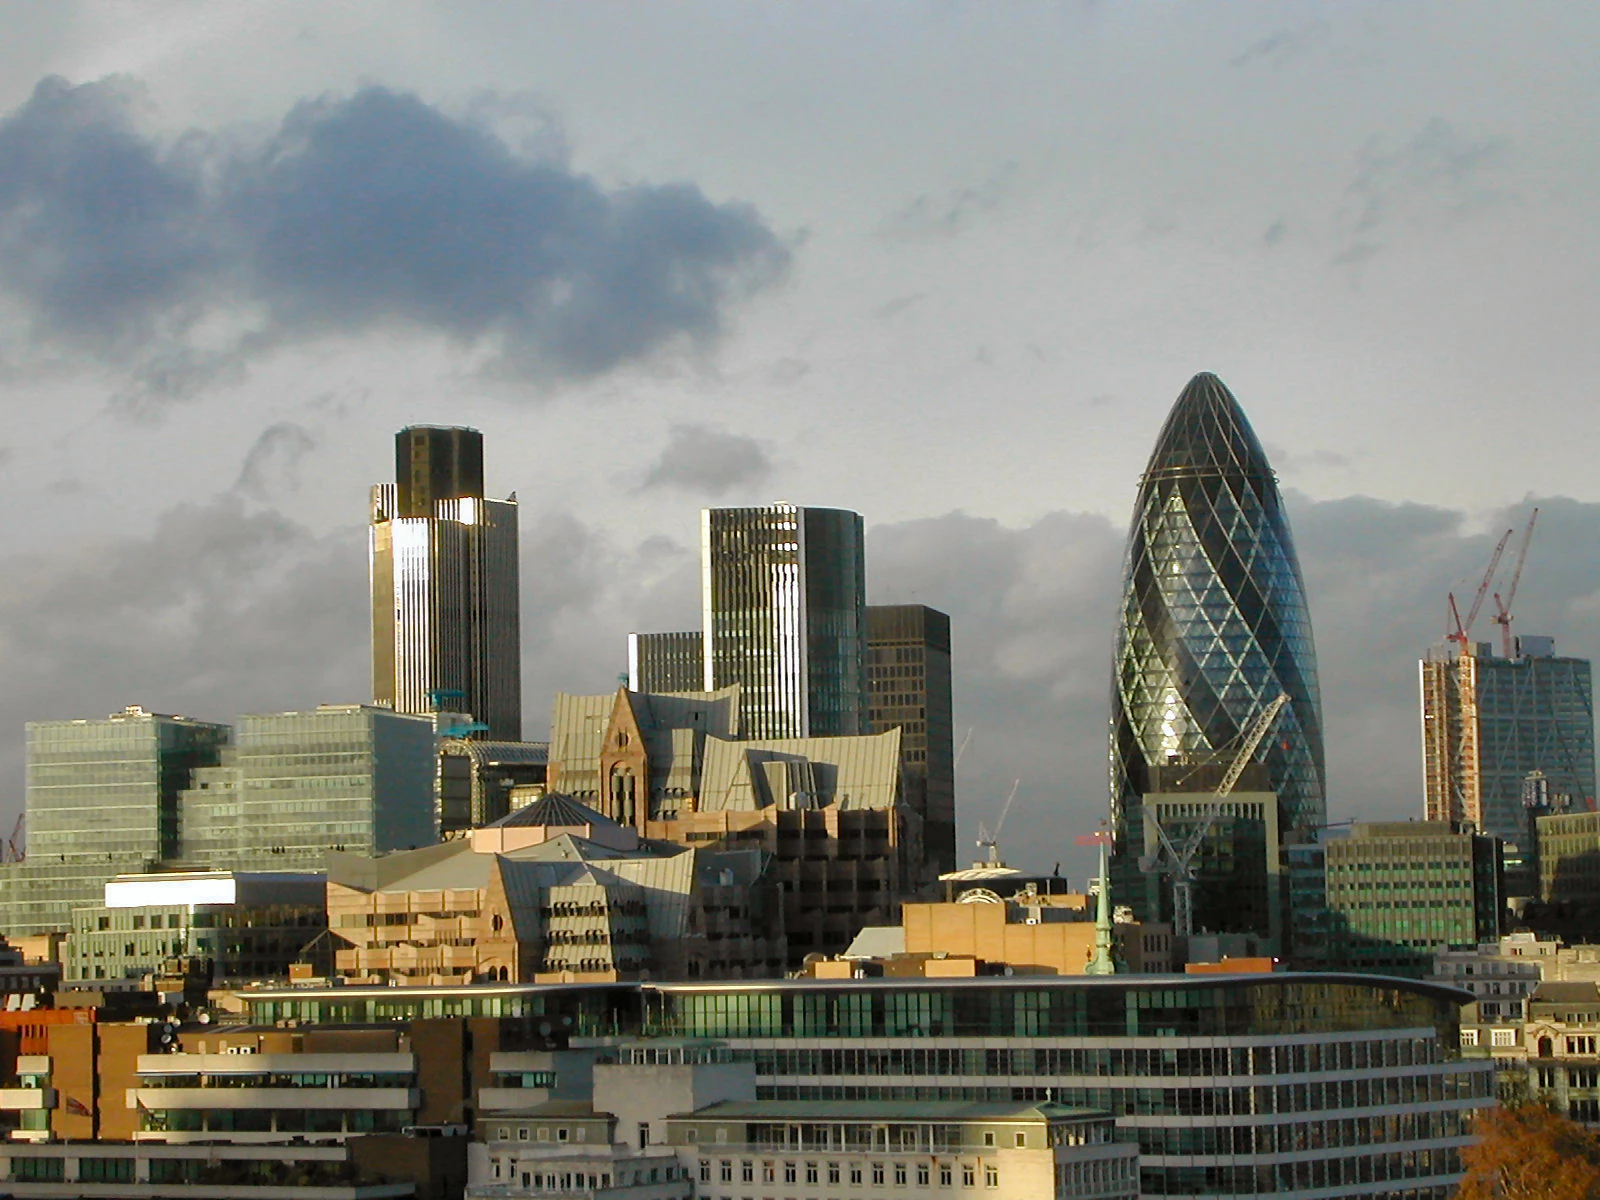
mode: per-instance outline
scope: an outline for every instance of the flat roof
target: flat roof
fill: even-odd
[[[1063,1105],[1052,1102],[996,1102],[881,1100],[857,1101],[808,1100],[722,1101],[691,1112],[672,1114],[668,1119],[676,1121],[735,1120],[754,1121],[780,1119],[843,1121],[873,1121],[896,1120],[955,1122],[1008,1121],[1034,1118],[1057,1119],[1112,1119],[1112,1114],[1104,1110]]]
[[[1471,991],[1445,983],[1401,977],[1351,972],[1274,972],[1266,973],[1171,974],[982,976],[953,978],[879,977],[860,979],[810,979],[735,980],[711,982],[628,981],[596,983],[482,984],[394,987],[370,985],[298,988],[290,986],[239,990],[236,994],[247,1000],[336,999],[383,999],[393,1001],[406,997],[485,996],[623,991],[678,993],[881,991],[1049,989],[1212,989],[1232,986],[1283,987],[1293,984],[1344,984],[1354,986],[1396,988],[1464,1005],[1478,999]]]

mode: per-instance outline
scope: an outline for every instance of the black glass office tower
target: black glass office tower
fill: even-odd
[[[741,730],[756,739],[863,734],[870,731],[867,700],[864,538],[862,517],[851,511],[776,504],[763,507],[702,510],[702,556],[706,691],[740,683],[742,690]]]
[[[410,715],[444,711],[469,714],[491,740],[517,741],[521,738],[518,548],[518,511],[515,499],[493,500],[484,497],[481,433],[468,429],[422,426],[402,429],[396,436],[396,484],[380,484],[372,489],[370,553],[374,703]]]
[[[1204,761],[1235,742],[1254,717],[1282,691],[1290,698],[1257,754],[1278,797],[1280,838],[1286,843],[1304,840],[1325,821],[1325,772],[1320,697],[1311,625],[1288,521],[1266,455],[1235,398],[1216,376],[1203,372],[1188,383],[1166,420],[1141,482],[1129,535],[1111,695],[1110,748],[1111,802],[1119,867],[1132,871],[1142,841],[1140,797],[1151,790],[1152,768],[1176,761]]]

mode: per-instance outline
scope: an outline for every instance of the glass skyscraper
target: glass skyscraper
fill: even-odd
[[[1117,854],[1126,872],[1142,844],[1140,798],[1151,790],[1152,768],[1175,762],[1209,762],[1227,751],[1260,711],[1282,691],[1290,698],[1257,753],[1279,802],[1279,833],[1285,844],[1305,840],[1325,821],[1325,764],[1317,668],[1303,583],[1276,481],[1259,441],[1234,397],[1216,376],[1203,372],[1187,384],[1162,428],[1139,489],[1128,541],[1111,695],[1110,785]]]
[[[72,908],[102,904],[104,882],[117,873],[146,870],[181,851],[181,795],[197,770],[217,763],[229,740],[229,726],[148,712],[133,705],[105,719],[30,722],[27,726],[27,860],[4,871],[6,934],[70,929]]]
[[[372,489],[370,548],[374,703],[405,713],[461,712],[486,726],[490,739],[520,741],[521,711],[517,505],[515,499],[493,500],[484,497],[481,433],[471,429],[416,426],[396,434],[396,484],[379,484]]]
[[[1426,816],[1429,821],[1466,822],[1505,841],[1513,867],[1520,869],[1533,848],[1523,790],[1530,773],[1542,772],[1543,785],[1562,808],[1587,812],[1596,797],[1595,729],[1591,664],[1585,659],[1557,656],[1552,638],[1520,635],[1512,658],[1495,654],[1491,643],[1445,643],[1431,648],[1420,666]],[[1530,881],[1520,877],[1515,882],[1525,887]]]
[[[741,730],[756,739],[863,734],[870,731],[867,697],[864,539],[862,517],[854,512],[780,503],[762,507],[707,509],[702,512],[702,556],[706,691],[739,683],[742,688]]]
[[[217,869],[260,871],[319,871],[330,849],[368,855],[431,845],[438,840],[435,806],[436,741],[433,720],[362,705],[326,705],[309,711],[241,715],[227,766],[199,772],[194,785],[182,794],[186,858]]]

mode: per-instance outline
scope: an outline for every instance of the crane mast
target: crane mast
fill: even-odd
[[[1201,846],[1222,813],[1225,802],[1288,701],[1287,693],[1281,693],[1258,713],[1246,730],[1239,748],[1198,822],[1184,840],[1181,848],[1175,845],[1158,819],[1151,818],[1160,843],[1158,853],[1140,865],[1146,872],[1170,876],[1172,883],[1174,933],[1179,937],[1186,938],[1193,936],[1193,891],[1195,883],[1195,861]]]

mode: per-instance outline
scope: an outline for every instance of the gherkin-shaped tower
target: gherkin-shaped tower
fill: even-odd
[[[1227,747],[1281,691],[1290,699],[1256,755],[1279,799],[1279,833],[1284,842],[1298,840],[1325,821],[1325,771],[1320,698],[1311,626],[1288,522],[1267,457],[1237,401],[1217,376],[1202,372],[1190,381],[1171,410],[1143,475],[1129,534],[1111,699],[1110,760],[1112,815],[1121,867],[1139,850],[1139,800],[1151,785],[1151,768],[1173,760],[1196,761]]]

